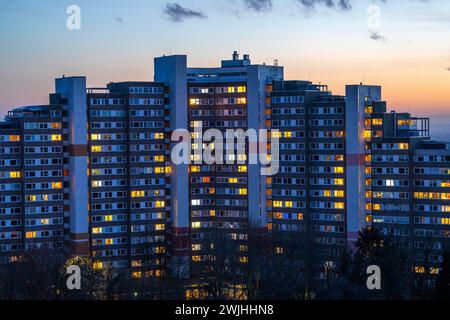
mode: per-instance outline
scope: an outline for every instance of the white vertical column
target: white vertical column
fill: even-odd
[[[347,241],[351,243],[355,242],[358,238],[358,233],[366,227],[366,183],[365,140],[364,136],[365,128],[365,105],[366,97],[370,97],[374,100],[381,100],[381,87],[377,86],[354,85],[346,86],[346,107],[345,111],[346,121],[346,179],[345,183],[346,187],[347,235]]]
[[[282,80],[284,75],[284,67],[252,65],[248,67],[247,74],[247,115],[248,129],[253,129],[257,131],[259,136],[259,129],[267,129],[266,124],[266,87],[268,83],[274,80]],[[267,232],[268,217],[267,206],[267,191],[266,176],[261,176],[261,164],[250,164],[248,167],[248,206],[249,222],[250,228],[256,231]]]
[[[56,93],[61,94],[61,97],[67,99],[68,103],[69,121],[69,145],[68,149],[69,155],[69,184],[70,195],[69,199],[70,213],[70,243],[71,253],[76,256],[85,256],[89,255],[89,210],[88,206],[89,198],[88,179],[87,172],[88,168],[87,159],[87,112],[86,89],[86,77],[69,77],[65,78],[56,79]]]
[[[171,213],[172,225],[172,253],[175,258],[174,265],[178,270],[173,270],[179,275],[183,276],[187,275],[189,271],[190,247],[190,233],[189,186],[188,164],[176,165],[172,164],[171,183],[171,205],[172,209]],[[157,82],[162,82],[170,88],[170,123],[171,131],[179,129],[188,130],[187,75],[187,57],[183,55],[161,57],[155,59],[155,75],[154,80]],[[176,144],[172,143],[171,148]]]

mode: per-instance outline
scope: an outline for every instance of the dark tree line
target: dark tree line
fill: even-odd
[[[243,264],[237,259],[242,253],[234,246],[232,240],[221,239],[214,245],[215,250],[202,256],[202,261],[195,265],[193,274],[195,281],[203,286],[205,299],[293,300],[316,300],[325,299],[329,300],[354,299],[396,300],[413,299],[450,299],[450,252],[445,253],[439,277],[431,273],[431,267],[426,265],[423,272],[417,272],[415,254],[400,247],[390,237],[382,236],[375,228],[369,228],[360,233],[358,241],[353,248],[348,248],[335,257],[330,256],[326,257],[320,255],[311,239],[301,233],[261,235],[250,235],[247,253],[248,263]],[[371,274],[367,273],[368,266],[379,266],[381,273],[381,290],[368,290],[367,281]],[[435,287],[431,286],[431,280],[435,280]]]
[[[345,249],[339,256],[325,257],[318,255],[315,244],[303,234],[295,233],[289,235],[274,233],[270,235],[250,234],[245,246],[229,239],[217,237],[210,248],[200,255],[202,261],[190,263],[190,278],[180,277],[169,255],[163,251],[143,265],[150,270],[157,267],[162,271],[159,277],[149,276],[134,277],[131,269],[96,268],[91,259],[66,257],[63,252],[52,250],[39,250],[26,253],[21,262],[0,265],[0,300],[120,300],[186,299],[186,292],[197,292],[188,296],[195,299],[229,300],[303,300],[376,299],[380,300],[419,299],[450,299],[450,251],[445,253],[439,276],[431,274],[426,266],[424,272],[416,271],[414,255],[398,246],[388,237],[382,236],[376,229],[368,229],[360,233],[358,241],[353,248]],[[65,271],[70,264],[80,266],[82,283],[81,290],[68,290],[66,283],[68,276]],[[381,290],[367,290],[367,266],[376,265],[381,269]],[[435,286],[429,286],[430,279],[435,280]]]

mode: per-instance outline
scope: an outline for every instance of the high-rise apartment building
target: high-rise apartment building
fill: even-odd
[[[261,164],[250,163],[250,149],[252,142],[247,140],[244,147],[239,145],[238,136],[231,131],[239,130],[243,133],[252,130],[266,129],[266,111],[269,105],[270,86],[272,82],[283,78],[283,67],[252,64],[248,55],[244,55],[242,60],[235,51],[231,60],[223,61],[220,68],[187,68],[188,106],[188,127],[190,132],[194,132],[196,128],[201,127],[199,133],[204,134],[210,129],[217,129],[224,138],[237,138],[229,146],[232,155],[215,154],[217,162],[211,166],[203,161],[196,162],[198,155],[194,154],[193,163],[190,167],[189,186],[189,212],[190,220],[192,261],[201,261],[202,254],[223,237],[235,240],[242,254],[241,260],[246,261],[247,240],[250,230],[256,232],[267,230],[266,183],[265,177],[260,174]],[[210,142],[201,144],[194,140],[192,149],[202,152]],[[239,146],[247,150],[243,155],[238,153]]]
[[[189,68],[186,55],[155,58],[155,82],[134,82],[112,83],[103,88],[87,89],[84,77],[66,77],[56,80],[56,88],[49,105],[18,108],[10,112],[0,127],[0,255],[2,262],[17,261],[25,250],[42,247],[65,248],[74,255],[91,256],[97,267],[133,267],[134,277],[162,274],[161,255],[170,253],[172,263],[183,267],[183,274],[188,275],[189,261],[201,263],[202,258],[221,236],[234,240],[241,251],[242,262],[247,262],[246,243],[250,232],[293,232],[311,239],[317,254],[327,262],[358,237],[358,231],[368,225],[374,225],[404,246],[418,253],[418,273],[428,263],[438,265],[450,234],[450,147],[445,143],[432,141],[429,135],[429,121],[401,113],[388,112],[379,86],[348,85],[345,97],[333,95],[326,86],[304,81],[286,81],[281,66],[254,65],[246,54],[242,59],[235,53],[218,68]],[[208,134],[208,129],[216,129],[225,139],[231,132],[268,129],[269,138],[279,138],[279,170],[272,176],[261,175],[262,163],[250,164],[252,142],[235,140],[226,146],[234,153],[227,155],[218,154],[219,145]],[[170,153],[186,135],[190,146],[189,163],[175,164]],[[217,162],[209,163],[202,159],[203,151],[209,148]],[[240,144],[245,144],[245,154],[239,154]],[[270,150],[273,141],[268,138]]]
[[[345,173],[346,158],[345,153],[345,97],[331,95],[326,86],[303,81],[275,81],[271,93],[271,101],[267,116],[271,129],[279,129],[280,145],[280,172],[272,177],[267,177],[269,184],[267,188],[270,224],[269,229],[276,232],[299,232],[310,238],[320,256],[326,259],[336,255],[346,244],[346,220]]]
[[[62,106],[38,106],[19,108],[8,113],[6,122],[0,125],[0,223],[0,255],[1,262],[11,262],[19,260],[23,251],[38,248],[44,245],[53,248],[62,248],[65,243],[66,225],[67,219],[65,214],[68,210],[69,183],[68,178],[69,166],[65,153],[68,143],[68,123],[65,111]]]

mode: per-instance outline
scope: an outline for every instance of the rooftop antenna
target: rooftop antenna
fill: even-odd
[[[279,64],[279,60],[278,59],[274,59],[274,66],[278,66]]]

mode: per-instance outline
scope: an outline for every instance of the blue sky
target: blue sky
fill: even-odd
[[[1,0],[0,5],[0,42],[2,46],[0,53],[0,114],[17,105],[46,103],[48,94],[53,90],[53,78],[63,75],[86,75],[90,86],[102,86],[111,81],[134,80],[151,80],[153,57],[165,54],[188,54],[190,66],[215,66],[221,59],[228,58],[233,50],[239,49],[241,53],[249,53],[255,63],[270,62],[277,58],[285,67],[287,78],[305,79],[328,84],[335,93],[343,93],[345,84],[363,82],[383,85],[385,97],[393,109],[420,113],[450,114],[450,29],[450,0],[398,0],[392,1],[352,0],[352,10],[330,9],[319,3],[314,10],[305,9],[298,0],[272,0],[272,10],[260,12],[249,9],[242,0],[189,0],[169,1],[190,10],[203,13],[208,18],[190,18],[178,23],[171,22],[163,12],[169,2],[157,0],[38,0]],[[366,11],[370,5],[380,6],[381,28],[377,30],[379,37],[374,40],[366,23],[370,17]],[[73,3],[81,8],[81,30],[66,29],[66,8]]]

